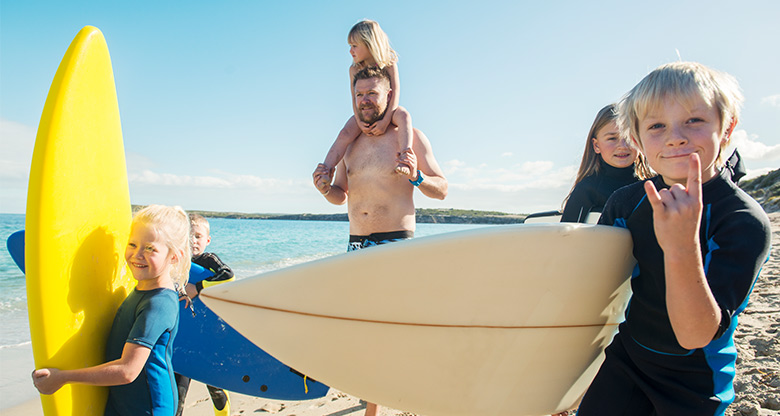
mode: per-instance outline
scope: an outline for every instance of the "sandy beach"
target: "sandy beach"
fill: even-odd
[[[780,414],[780,326],[780,249],[780,211],[769,215],[772,222],[772,247],[770,260],[764,267],[754,289],[748,306],[741,316],[735,337],[738,354],[735,385],[736,399],[726,412],[726,416],[760,416]],[[270,414],[282,416],[338,416],[363,415],[365,403],[350,395],[331,389],[328,395],[319,399],[297,402],[283,402],[231,393],[231,414],[237,416]],[[209,416],[215,414],[204,384],[193,381],[187,399],[184,416]],[[17,406],[0,411],[3,416],[36,416],[43,414],[38,400],[34,399]],[[385,416],[412,415],[400,410],[382,408],[380,415]]]

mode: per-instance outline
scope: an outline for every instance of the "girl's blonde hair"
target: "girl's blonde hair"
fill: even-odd
[[[159,234],[166,245],[179,260],[172,267],[172,278],[178,290],[182,291],[188,280],[191,261],[190,222],[188,215],[180,206],[149,205],[135,213],[133,219],[133,225],[142,224],[152,228]]]
[[[398,60],[398,54],[391,48],[387,35],[376,21],[366,19],[359,22],[352,27],[348,35],[348,43],[353,44],[360,42],[366,45],[372,57],[380,69],[395,64]],[[367,66],[364,62],[359,62],[352,65],[358,70],[362,69]]]
[[[611,122],[616,121],[618,117],[615,104],[609,104],[601,109],[597,114],[587,136],[584,150],[578,173],[574,183],[569,193],[563,201],[564,207],[574,189],[582,180],[589,176],[599,174],[601,170],[600,155],[596,153],[593,144],[593,140],[596,139],[597,133],[605,126]],[[646,179],[654,175],[649,167],[643,154],[638,151],[637,158],[634,162],[634,174],[640,179]]]
[[[623,97],[619,105],[618,126],[622,133],[633,139],[640,145],[639,122],[651,112],[663,104],[665,99],[672,98],[677,100],[688,109],[692,107],[694,98],[699,97],[709,106],[715,108],[720,118],[721,126],[721,134],[730,133],[729,129],[738,119],[742,103],[744,99],[736,79],[730,75],[707,67],[697,62],[675,62],[660,66],[651,72]],[[729,145],[729,140],[723,140],[716,162],[718,167],[722,167],[725,162],[723,158],[723,150]]]

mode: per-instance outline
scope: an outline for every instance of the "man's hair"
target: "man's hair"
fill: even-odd
[[[208,235],[209,233],[210,235],[210,226],[208,220],[200,214],[190,213],[189,216],[191,227],[194,226],[198,225],[204,227]]]
[[[382,69],[375,67],[366,67],[359,71],[354,75],[353,82],[353,88],[358,80],[366,79],[379,78],[382,82],[386,83],[388,90],[390,89],[390,80],[389,76],[384,68]]]
[[[699,63],[691,62],[675,62],[660,66],[650,73],[623,97],[618,108],[618,125],[621,133],[634,139],[641,145],[641,138],[639,134],[639,122],[668,98],[677,99],[685,108],[690,108],[695,97],[701,97],[706,104],[716,109],[720,118],[722,135],[738,119],[741,106],[744,99],[736,79],[730,75],[707,67]],[[724,140],[720,149],[721,153],[728,144],[728,140]],[[719,153],[717,161],[720,166],[723,162],[722,155]]]

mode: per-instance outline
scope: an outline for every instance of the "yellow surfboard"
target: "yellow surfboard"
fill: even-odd
[[[96,27],[86,26],[77,35],[68,49],[55,75],[41,117],[34,149],[29,183],[26,217],[26,241],[27,295],[32,345],[36,368],[49,367],[72,369],[96,365],[105,361],[105,342],[117,309],[135,283],[124,262],[124,252],[131,220],[131,209],[118,105],[111,63],[105,39]],[[79,385],[67,385],[53,395],[40,395],[45,415],[103,415],[108,388]]]

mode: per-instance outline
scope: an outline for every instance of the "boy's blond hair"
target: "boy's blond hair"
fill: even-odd
[[[191,227],[196,225],[205,228],[206,234],[210,236],[210,226],[208,220],[203,216],[199,214],[191,213],[190,212],[189,216]]]
[[[730,136],[730,130],[738,119],[742,103],[744,99],[736,79],[731,75],[715,70],[696,62],[675,62],[660,66],[646,76],[622,98],[618,106],[618,126],[622,134],[630,137],[642,146],[639,130],[639,122],[664,101],[668,97],[675,98],[685,107],[690,109],[692,97],[699,96],[710,106],[716,109],[720,118],[722,135]],[[722,152],[730,144],[728,139],[723,141],[715,164],[721,168],[724,163]]]

